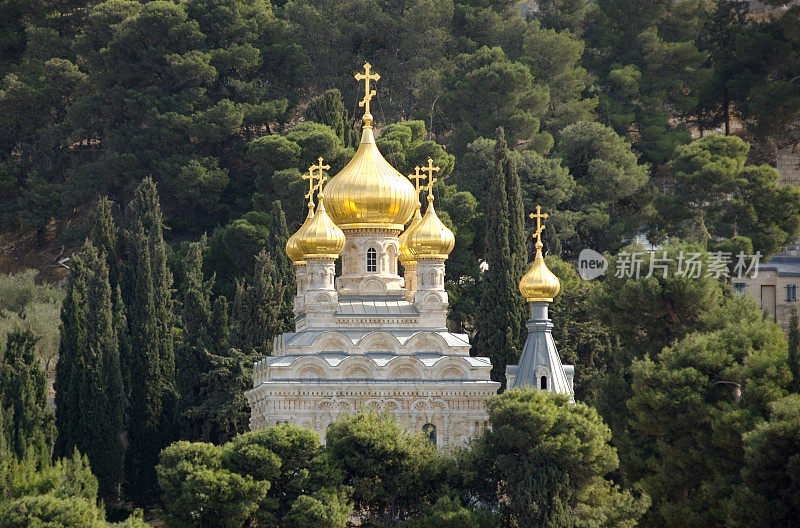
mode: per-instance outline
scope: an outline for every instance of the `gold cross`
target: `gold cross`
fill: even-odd
[[[317,175],[311,177],[318,181],[315,187],[317,188],[322,196],[322,189],[324,182],[328,179],[327,175],[322,172],[325,170],[329,170],[331,166],[327,165],[323,165],[323,158],[319,156],[317,165],[312,165],[308,168],[309,174],[313,175],[315,170],[318,171]]]
[[[421,171],[427,172],[427,178],[428,182],[426,187],[426,191],[431,194],[433,184],[439,180],[433,176],[433,172],[438,172],[441,168],[433,166],[433,160],[429,156],[428,161],[428,167],[422,167]]]
[[[549,215],[541,212],[541,208],[538,204],[536,207],[536,213],[530,213],[528,218],[536,219],[536,230],[533,234],[533,238],[537,240],[536,246],[541,248],[541,234],[544,229],[543,220],[547,219]]]
[[[304,196],[309,199],[308,205],[311,207],[313,206],[313,193],[316,188],[315,179],[316,181],[316,176],[310,168],[308,174],[303,174],[302,178],[309,181],[309,191]]]
[[[376,91],[370,89],[370,81],[373,80],[377,82],[380,78],[380,74],[370,74],[371,66],[367,61],[364,66],[365,73],[359,73],[355,74],[355,79],[358,81],[364,80],[365,84],[365,98],[359,102],[359,106],[365,106],[365,115],[370,115],[370,101],[372,97],[376,95]]]
[[[428,177],[424,174],[420,174],[420,167],[416,165],[415,169],[415,173],[408,176],[410,180],[415,181],[415,189],[418,195],[422,187],[420,184],[420,180],[424,180]]]

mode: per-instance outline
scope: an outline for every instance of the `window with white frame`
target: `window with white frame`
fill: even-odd
[[[746,283],[742,282],[734,282],[733,285],[734,292],[739,295],[743,295],[746,291]]]

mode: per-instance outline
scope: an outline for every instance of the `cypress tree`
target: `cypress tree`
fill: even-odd
[[[0,405],[0,502],[1,504],[8,495],[8,483],[10,474],[9,467],[11,463],[11,455],[8,450],[8,444],[6,438],[4,410],[3,405]]]
[[[127,320],[125,313],[125,307],[122,298],[122,292],[121,287],[118,283],[115,290],[113,306],[114,328],[115,335],[117,339],[117,344],[120,369],[120,376],[122,384],[124,401],[126,407],[130,391],[130,365],[131,359],[129,343]]]
[[[105,255],[107,265],[109,272],[109,280],[112,292],[115,292],[119,279],[119,264],[117,254],[117,233],[112,212],[113,202],[103,195],[98,201],[94,209],[90,231],[89,238],[101,254]]]
[[[357,134],[350,122],[348,112],[342,100],[341,92],[335,88],[326,91],[322,94],[312,99],[304,114],[306,120],[326,125],[333,129],[342,142],[345,147],[356,145]]]
[[[123,477],[124,447],[122,441],[124,405],[124,397],[119,358],[109,274],[105,254],[95,252],[95,262],[89,284],[88,302],[86,359],[84,375],[81,385],[81,435],[75,440],[79,450],[87,456],[98,479],[101,495],[107,499],[115,499]]]
[[[90,271],[85,262],[83,254],[77,254],[72,259],[65,296],[61,310],[59,354],[56,366],[55,393],[56,425],[59,432],[56,442],[55,453],[58,458],[68,456],[73,452],[80,419],[79,406],[79,380],[76,376],[76,367],[80,362],[86,346],[87,318],[86,310],[88,279]]]
[[[156,317],[149,243],[143,227],[140,223],[137,230],[128,236],[129,261],[126,266],[129,274],[128,285],[134,289],[129,291],[128,320],[130,355],[130,384],[131,388],[128,405],[128,448],[125,461],[126,482],[129,496],[138,502],[148,501],[156,481],[155,468],[160,450],[166,443],[161,436],[164,387],[158,345],[158,333],[159,325]]]
[[[36,355],[36,338],[31,330],[16,327],[8,334],[4,354],[0,361],[0,407],[4,409],[5,421],[3,433],[7,450],[18,459],[33,458],[43,465],[51,458],[55,436],[54,418],[47,406],[47,394],[46,375]]]
[[[798,314],[796,308],[792,308],[788,336],[788,354],[789,366],[793,376],[793,382],[792,387],[795,392],[800,393],[800,324],[798,320]]]
[[[178,387],[180,395],[180,411],[182,438],[194,441],[200,440],[203,418],[195,412],[202,373],[208,370],[206,354],[210,346],[209,331],[211,327],[212,308],[211,303],[211,289],[213,285],[213,278],[206,282],[202,276],[203,254],[207,248],[207,240],[205,234],[199,242],[191,243],[185,260],[184,280],[181,286],[182,306],[182,339],[178,361]]]
[[[280,201],[273,201],[270,213],[270,219],[268,245],[269,250],[275,265],[275,270],[284,288],[280,332],[289,331],[293,329],[294,314],[293,309],[294,298],[296,290],[296,282],[294,266],[285,249],[289,234],[285,215]]]
[[[126,479],[132,497],[144,501],[151,497],[155,478],[155,468],[160,450],[177,436],[176,430],[177,393],[175,387],[175,365],[173,335],[174,320],[172,294],[172,275],[166,263],[166,245],[163,238],[163,220],[156,186],[151,178],[146,178],[136,189],[126,211],[129,226],[125,235],[126,254],[125,277],[123,284],[123,299],[127,308],[129,369],[130,391],[128,410],[128,455],[126,459]]]
[[[500,382],[505,388],[505,368],[507,364],[512,363],[519,357],[516,340],[519,324],[517,283],[513,280],[514,267],[509,240],[510,233],[509,206],[506,186],[509,158],[502,130],[498,130],[495,151],[495,165],[490,187],[489,203],[486,214],[486,260],[488,267],[482,278],[483,285],[479,312],[483,315],[476,320],[475,354],[489,357],[492,362],[492,379]]]
[[[525,213],[520,180],[518,174],[515,160],[506,145],[503,128],[497,130],[497,150],[500,154],[506,181],[505,189],[509,206],[509,245],[512,263],[512,276],[514,283],[518,284],[526,270],[528,258],[525,228]],[[527,325],[528,315],[527,304],[524,298],[516,294],[514,307],[518,314],[518,323],[514,329],[514,337],[517,350],[521,350],[527,335]]]
[[[72,451],[76,449],[88,457],[98,478],[104,499],[114,499],[122,478],[122,464],[124,451],[122,439],[125,398],[123,388],[107,258],[88,239],[79,256],[74,262],[68,296],[62,312],[62,351],[57,368],[57,407],[60,427],[59,449]],[[80,321],[81,335],[77,339],[69,329],[75,321]]]
[[[256,258],[255,270],[250,284],[238,280],[232,313],[231,332],[230,340],[231,346],[240,350],[251,361],[271,354],[273,337],[280,332],[281,322],[281,309],[284,292],[284,287],[275,270],[275,265],[267,252],[263,249]]]

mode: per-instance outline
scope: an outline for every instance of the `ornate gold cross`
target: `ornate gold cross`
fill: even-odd
[[[309,168],[309,172],[307,174],[303,174],[302,178],[309,181],[309,191],[304,196],[309,199],[308,205],[311,207],[314,205],[313,198],[313,193],[316,188],[315,179],[316,181],[316,176],[313,172],[311,168]]]
[[[428,166],[422,168],[421,170],[428,173],[427,178],[428,182],[426,187],[426,191],[430,194],[432,191],[433,184],[439,180],[433,176],[433,172],[437,172],[441,169],[433,165],[433,160],[429,156],[428,161]]]
[[[322,171],[331,169],[329,165],[323,165],[323,158],[319,156],[317,165],[311,165],[308,170],[312,177],[312,178],[317,180],[315,188],[319,190],[320,195],[323,195],[322,190],[324,182],[328,179],[328,176]],[[316,175],[313,175],[315,170],[318,171]],[[313,183],[309,185],[313,185]]]
[[[415,173],[408,176],[410,180],[414,181],[415,185],[415,189],[418,195],[422,187],[419,182],[427,178],[425,174],[420,173],[420,167],[416,165],[415,169]]]
[[[365,98],[359,102],[359,106],[365,106],[365,115],[371,115],[370,110],[370,100],[376,95],[376,91],[370,89],[370,80],[377,81],[380,79],[380,75],[376,73],[370,75],[371,66],[367,61],[364,66],[365,73],[359,73],[355,74],[355,79],[358,81],[364,80],[365,84]]]
[[[536,219],[536,229],[532,236],[537,240],[536,246],[541,248],[541,234],[544,229],[544,225],[542,221],[548,218],[549,214],[541,212],[541,208],[538,204],[536,207],[536,213],[530,213],[528,218]]]

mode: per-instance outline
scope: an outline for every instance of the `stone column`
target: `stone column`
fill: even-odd
[[[422,258],[417,260],[417,271],[416,275],[417,289],[414,295],[414,302],[420,313],[420,322],[423,327],[441,329],[446,328],[446,322],[448,306],[448,295],[444,287],[445,267],[445,260],[440,258]]]

